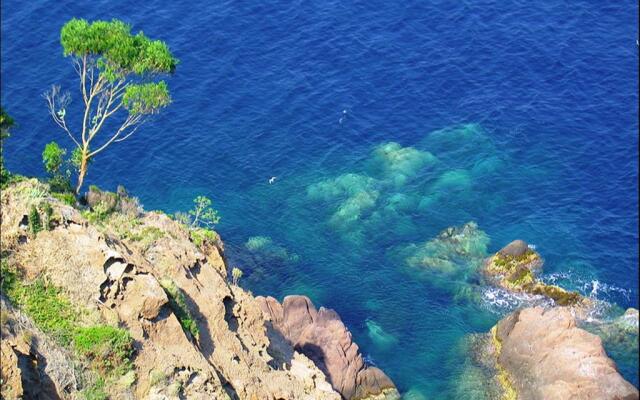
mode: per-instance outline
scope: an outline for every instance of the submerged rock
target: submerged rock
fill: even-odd
[[[312,359],[328,377],[333,387],[346,399],[391,399],[400,398],[392,381],[378,368],[366,365],[357,345],[352,340],[351,335],[336,312],[322,307],[318,310],[306,296],[286,296],[281,304],[272,297],[257,297],[265,317],[269,320],[275,330],[279,333],[299,351]]]
[[[277,259],[284,261],[288,261],[295,262],[299,261],[299,257],[296,253],[291,253],[285,248],[273,242],[271,238],[267,236],[254,236],[249,238],[245,244],[245,248],[255,254],[259,254],[268,259],[270,258]]]
[[[629,400],[638,399],[638,390],[618,373],[615,364],[606,354],[599,337],[577,327],[575,318],[568,308],[558,307],[546,310],[540,307],[535,307],[517,311],[500,321],[492,330],[494,348],[497,359],[498,379],[504,391],[505,397],[522,400],[593,399]]]
[[[470,222],[458,227],[450,227],[444,230],[436,237],[423,244],[417,245],[411,245],[405,248],[402,253],[406,254],[405,260],[406,264],[412,267],[420,267],[441,272],[451,273],[459,270],[460,264],[479,264],[487,254],[487,246],[489,242],[489,238],[484,232],[480,230],[475,222]]]

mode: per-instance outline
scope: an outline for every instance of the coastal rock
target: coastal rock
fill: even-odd
[[[540,281],[536,276],[543,264],[542,257],[525,242],[521,240],[515,240],[484,261],[483,273],[495,284],[511,291],[528,293],[534,295],[541,295],[551,299],[559,306],[573,306],[586,308],[590,301],[576,292],[568,291],[558,286],[546,284]]]
[[[508,257],[521,257],[525,255],[529,250],[527,243],[522,240],[514,240],[498,252],[503,256]]]
[[[26,181],[2,191],[0,217],[3,248],[7,253],[7,265],[18,272],[25,285],[38,277],[44,277],[47,283],[60,289],[72,304],[95,323],[106,324],[126,329],[134,340],[135,346],[131,383],[125,388],[110,382],[105,388],[111,398],[139,398],[162,399],[181,397],[192,399],[339,400],[340,396],[330,385],[321,369],[301,352],[296,352],[288,342],[267,331],[266,322],[258,302],[251,294],[227,282],[227,269],[221,246],[210,242],[198,247],[183,226],[160,213],[148,212],[135,217],[115,209],[97,226],[88,223],[63,225],[37,233],[26,242],[18,240],[21,230],[20,223],[32,204],[50,203],[55,216],[66,206],[46,194],[46,187],[34,196],[36,182]],[[60,398],[64,389],[76,396],[82,385],[60,386],[57,392]],[[277,358],[270,353],[275,347],[280,351]]]
[[[296,350],[308,356],[326,374],[334,388],[346,399],[388,399],[397,398],[398,394],[392,381],[378,368],[366,365],[357,345],[352,340],[351,335],[336,312],[322,307],[318,311],[307,296],[286,296],[281,304],[272,297],[256,297],[265,316],[276,330],[293,345]]]
[[[638,390],[618,373],[615,364],[606,354],[599,337],[577,327],[575,318],[568,308],[558,307],[546,310],[540,307],[519,310],[500,321],[492,331],[496,349],[498,369],[500,373],[499,379],[507,394],[520,400],[589,399],[600,400],[627,400],[638,399]]]

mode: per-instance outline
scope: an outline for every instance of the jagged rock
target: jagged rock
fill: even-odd
[[[590,399],[630,400],[638,398],[638,390],[618,373],[615,364],[606,354],[599,337],[577,327],[575,318],[568,308],[558,307],[546,310],[539,306],[518,311],[500,321],[493,332],[497,349],[497,360],[499,368],[504,374],[500,380],[519,400]]]
[[[11,252],[11,263],[27,280],[44,276],[49,284],[61,288],[72,303],[102,323],[106,321],[127,329],[135,342],[135,356],[133,360],[135,379],[125,395],[117,386],[106,388],[112,398],[176,398],[178,391],[183,397],[193,399],[337,400],[341,397],[328,383],[324,373],[306,356],[296,352],[288,342],[265,327],[266,322],[259,304],[251,294],[227,282],[227,272],[221,244],[213,243],[206,249],[195,246],[186,228],[164,215],[152,212],[139,216],[131,226],[121,224],[127,219],[114,214],[97,227],[87,224],[63,224],[50,231],[43,231],[25,243],[19,242],[20,222],[34,202],[49,202],[56,214],[66,206],[45,194],[35,200],[23,193],[30,193],[38,183],[26,181],[2,191],[0,215],[2,242]],[[139,229],[158,229],[162,234],[142,246],[139,242],[122,237],[132,227]],[[181,302],[169,302],[169,291],[159,282],[170,282],[171,296],[180,296]],[[191,319],[190,326],[181,324],[187,317]]]
[[[0,329],[0,378],[2,382],[0,386],[1,398],[6,399],[16,399],[20,398],[31,399],[54,400],[62,398],[61,394],[65,392],[74,392],[76,385],[76,380],[72,365],[65,351],[40,331],[28,317],[16,311],[3,296],[0,296],[0,306],[3,316]]]
[[[540,281],[536,276],[543,264],[542,257],[522,240],[515,240],[486,260],[483,267],[484,274],[494,283],[510,291],[521,292],[548,297],[561,306],[577,306],[585,308],[590,305],[590,301],[576,292],[568,291],[558,286],[546,284]]]
[[[311,358],[329,378],[332,385],[345,399],[355,399],[374,398],[381,396],[391,399],[398,395],[393,383],[382,371],[375,367],[365,365],[357,345],[352,340],[351,334],[346,328],[336,312],[322,307],[318,311],[307,296],[286,296],[283,301],[282,305],[275,299],[271,297],[261,297],[257,298],[265,315],[279,332],[299,351]]]

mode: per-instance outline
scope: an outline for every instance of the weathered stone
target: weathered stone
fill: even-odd
[[[631,400],[638,399],[638,390],[618,373],[615,364],[606,354],[600,338],[577,327],[575,318],[568,308],[557,307],[549,310],[537,307],[515,312],[498,323],[495,335],[498,351],[498,367],[504,371],[505,375],[501,381],[515,391],[519,400],[589,399]]]
[[[515,257],[519,257],[524,255],[529,249],[528,245],[525,241],[521,240],[514,240],[498,252],[504,256]]]
[[[395,398],[399,396],[392,381],[379,369],[365,364],[357,345],[353,341],[350,333],[335,311],[323,308],[317,310],[308,297],[304,296],[286,296],[281,306],[273,297],[258,297],[262,310],[274,326],[296,349],[309,357],[328,376],[332,386],[346,399],[355,399],[376,398],[382,394],[385,398]]]

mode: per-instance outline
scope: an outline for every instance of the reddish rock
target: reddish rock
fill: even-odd
[[[351,335],[336,312],[322,307],[318,311],[307,296],[286,296],[281,306],[273,297],[256,297],[266,317],[271,320],[275,328],[299,351],[311,359],[327,376],[332,386],[346,399],[359,399],[377,396],[381,398],[393,398],[398,396],[395,386],[391,380],[378,368],[366,365],[357,345],[353,341]]]
[[[498,323],[496,333],[496,339],[500,344],[498,363],[508,374],[508,380],[517,394],[519,400],[550,400],[573,399],[612,400],[629,400],[638,399],[638,390],[620,375],[615,364],[606,354],[599,337],[577,327],[575,318],[568,308],[559,307],[548,310],[538,307],[517,311]]]

